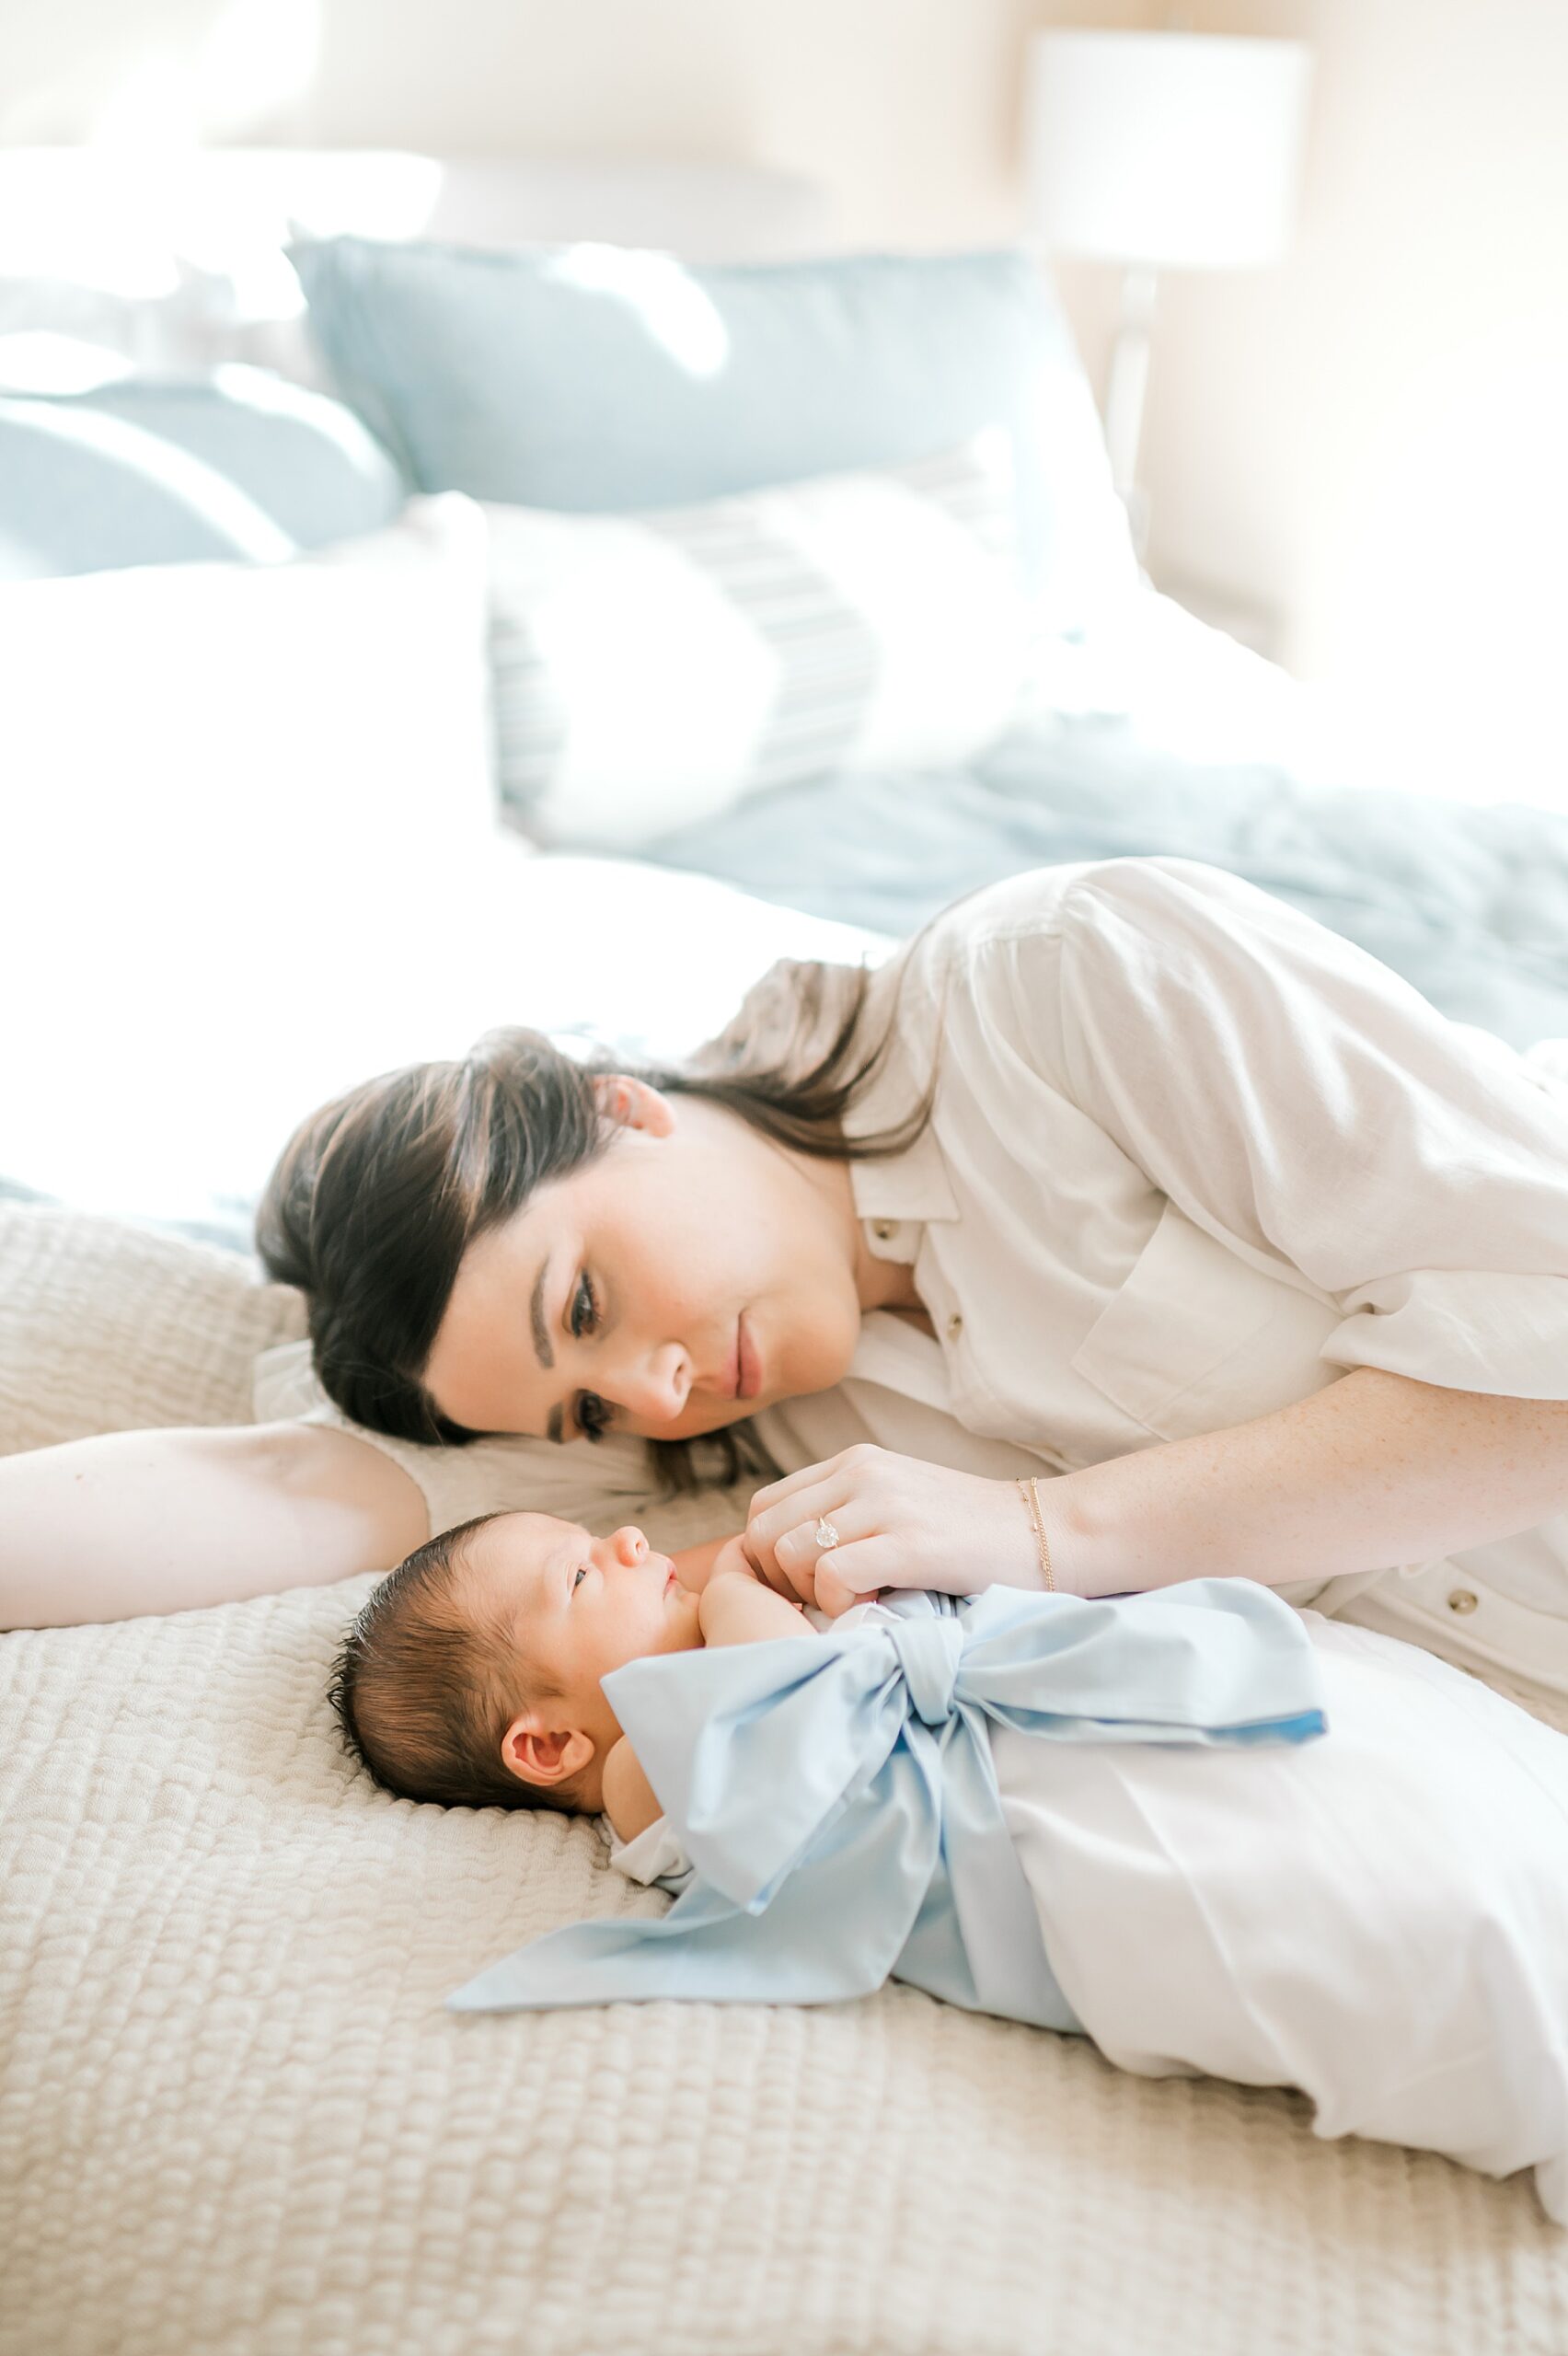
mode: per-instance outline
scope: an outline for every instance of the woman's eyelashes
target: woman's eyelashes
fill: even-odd
[[[573,1406],[573,1415],[578,1430],[586,1440],[594,1441],[601,1438],[611,1423],[612,1412],[608,1404],[596,1394],[590,1392],[579,1393]]]
[[[568,1328],[573,1338],[581,1339],[594,1334],[601,1321],[600,1305],[591,1279],[585,1271],[579,1274],[568,1313]],[[596,1394],[585,1392],[578,1394],[573,1405],[573,1416],[579,1433],[589,1441],[598,1440],[611,1422],[611,1408]]]

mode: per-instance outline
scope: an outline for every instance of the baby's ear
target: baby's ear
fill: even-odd
[[[568,1783],[592,1762],[595,1752],[593,1739],[581,1729],[552,1727],[548,1723],[549,1712],[535,1708],[515,1716],[502,1737],[501,1753],[504,1766],[521,1781],[548,1790]]]

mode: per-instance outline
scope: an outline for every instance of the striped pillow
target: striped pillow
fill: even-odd
[[[847,473],[683,509],[605,517],[491,505],[491,643],[501,791],[510,823],[536,840],[629,849],[767,789],[836,775],[961,763],[1002,732],[1020,695],[1027,651],[1028,611],[1016,557],[1010,441],[994,429],[951,453],[878,472]]]

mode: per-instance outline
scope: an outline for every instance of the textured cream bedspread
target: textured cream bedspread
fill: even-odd
[[[1568,2348],[1568,2240],[1544,2223],[1527,2177],[1498,2186],[1429,2155],[1313,2139],[1306,2104],[1287,2095],[1117,2074],[1084,2043],[965,2015],[905,1989],[822,2012],[659,2004],[536,2017],[448,2017],[441,1995],[484,1960],[559,1921],[660,1905],[609,1871],[587,1825],[416,1807],[379,1795],[340,1755],[321,1688],[335,1638],[367,1579],[193,1614],[1,1638],[0,2351],[23,2356],[1562,2356]],[[0,1209],[0,1448],[29,1446],[131,1421],[213,1421],[244,1415],[253,1352],[299,1327],[299,1303],[224,1254],[69,1216]]]

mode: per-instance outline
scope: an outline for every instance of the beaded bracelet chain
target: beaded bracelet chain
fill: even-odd
[[[1016,1484],[1030,1511],[1037,1544],[1039,1563],[1046,1591],[1056,1591],[1052,1569],[1049,1547],[1039,1506],[1036,1478],[1018,1477]]]

